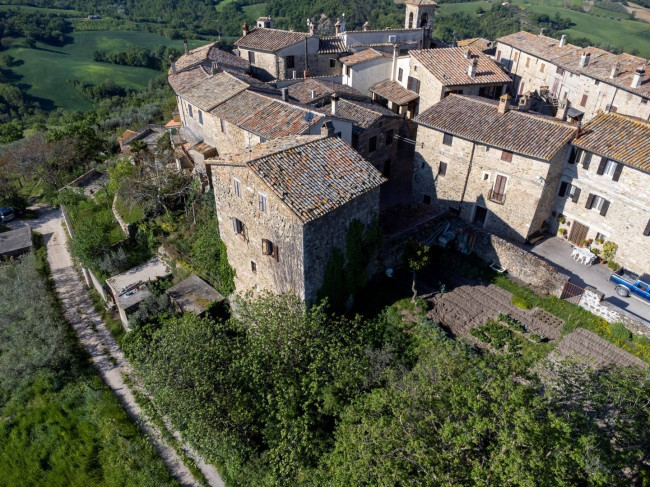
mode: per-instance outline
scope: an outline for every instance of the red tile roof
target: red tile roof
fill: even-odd
[[[322,79],[312,78],[307,78],[287,86],[289,96],[297,100],[302,103],[309,104],[329,96],[335,92],[342,98],[353,99],[362,101],[370,98],[351,87],[335,82]],[[312,90],[315,91],[315,97],[312,97]]]
[[[340,37],[336,36],[329,37],[319,37],[319,54],[343,53],[348,51],[343,41]]]
[[[418,99],[419,95],[416,93],[403,87],[397,82],[389,80],[385,80],[373,85],[370,89],[370,91],[384,98],[401,106]]]
[[[510,83],[512,79],[490,57],[477,50],[466,47],[450,47],[446,48],[419,50],[411,50],[410,55],[428,71],[444,86],[455,86],[462,85]],[[468,75],[468,69],[470,64],[475,58],[478,62],[476,74],[473,78]],[[470,59],[465,58],[469,52]]]
[[[572,144],[580,148],[634,167],[650,172],[650,122],[637,118],[614,113],[599,115],[584,125],[578,138],[574,139]]]
[[[498,102],[478,97],[458,95],[450,95],[420,114],[414,119],[415,123],[470,140],[543,160],[549,160],[565,145],[570,141],[576,132],[576,126],[553,118],[530,112],[518,111],[515,106],[504,114],[498,112]]]
[[[359,134],[384,117],[393,118],[401,118],[401,116],[386,108],[375,103],[368,103],[339,99],[337,106],[336,116],[349,120],[353,122],[353,133]],[[331,112],[331,107],[326,107],[322,110],[327,110],[327,114]]]
[[[347,66],[354,66],[360,64],[369,62],[377,59],[386,58],[392,58],[391,54],[370,48],[351,54],[351,55],[340,58],[340,61]]]
[[[219,49],[217,41],[188,51],[190,53],[181,55],[178,60],[175,61],[176,65],[177,73],[200,64],[211,64],[212,61],[216,61],[219,66],[223,69],[233,68],[242,71],[246,71],[250,68],[250,64],[244,59],[226,51]]]
[[[305,32],[295,32],[277,29],[261,28],[256,28],[249,31],[247,35],[240,38],[234,44],[239,47],[247,49],[266,51],[270,52],[274,52],[302,41],[311,35]]]
[[[384,183],[386,179],[366,160],[338,137],[307,136],[294,136],[258,144],[251,153],[207,161],[208,164],[221,165],[244,165],[251,169],[298,217],[302,222],[307,223],[323,216]]]
[[[220,72],[213,76],[208,77],[197,84],[192,85],[190,88],[179,93],[181,97],[193,105],[205,111],[209,111],[216,106],[222,103],[233,96],[247,89],[249,85],[227,72]]]

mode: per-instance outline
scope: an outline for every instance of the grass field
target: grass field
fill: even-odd
[[[101,32],[81,32],[73,34],[74,42],[60,48],[39,44],[37,49],[18,47],[4,51],[23,64],[11,68],[23,78],[19,82],[30,86],[27,91],[30,95],[50,101],[56,107],[61,107],[70,110],[84,110],[92,107],[92,102],[65,81],[74,79],[89,83],[98,84],[109,79],[121,86],[133,89],[144,89],[149,81],[160,74],[155,70],[95,62],[92,58],[93,52],[98,49],[109,51],[123,50],[130,46],[138,46],[148,48],[164,45],[182,48],[182,40],[173,41],[152,33],[135,31]],[[204,43],[203,41],[192,41],[190,46],[194,47]]]
[[[28,12],[33,11],[37,11],[42,13],[46,13],[63,14],[70,17],[77,17],[84,16],[84,13],[74,10],[62,9],[50,8],[45,8],[23,5],[0,5],[0,10],[6,10],[13,9],[26,11]]]
[[[569,17],[575,25],[561,32],[568,34],[570,43],[572,37],[585,37],[596,43],[608,43],[629,52],[633,49],[637,50],[642,57],[650,58],[650,24],[621,18],[623,14],[599,9],[593,9],[599,16],[593,14],[574,11],[563,7],[563,5],[575,4],[580,5],[580,0],[511,0],[522,8],[531,12],[553,16],[558,13],[563,17]],[[441,4],[436,11],[442,15],[459,12],[474,15],[478,7],[488,10],[492,4],[484,1],[461,3]]]

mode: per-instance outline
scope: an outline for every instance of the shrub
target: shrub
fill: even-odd
[[[616,271],[620,269],[621,268],[620,264],[617,263],[611,260],[609,260],[607,264],[607,265],[611,270]]]
[[[530,338],[534,341],[538,343],[540,343],[543,341],[542,337],[538,334],[532,333],[530,336]]]
[[[558,234],[563,235],[563,236],[566,235],[567,231],[566,229],[562,228],[561,227],[558,231]]]
[[[608,241],[603,244],[602,253],[603,257],[606,261],[610,261],[613,260],[614,256],[615,256],[618,248],[618,245],[613,242],[609,241]]]
[[[515,296],[514,295],[510,303],[522,309],[527,310],[532,308],[532,305],[525,299],[521,297]]]
[[[613,323],[609,325],[610,331],[611,336],[616,339],[620,339],[626,341],[632,340],[633,336],[630,330],[626,328],[623,324],[619,323]]]
[[[557,219],[558,222],[562,224],[564,224],[566,222],[566,218],[562,215],[559,215]]]

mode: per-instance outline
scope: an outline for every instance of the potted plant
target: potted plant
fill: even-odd
[[[558,232],[562,237],[567,238],[567,230],[564,228],[560,228],[558,231]]]

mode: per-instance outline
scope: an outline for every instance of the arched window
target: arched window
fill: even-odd
[[[413,26],[413,12],[411,12],[409,14],[408,27],[410,30]]]
[[[421,19],[421,23],[420,27],[427,27],[428,23],[428,15],[427,13],[423,13]]]

